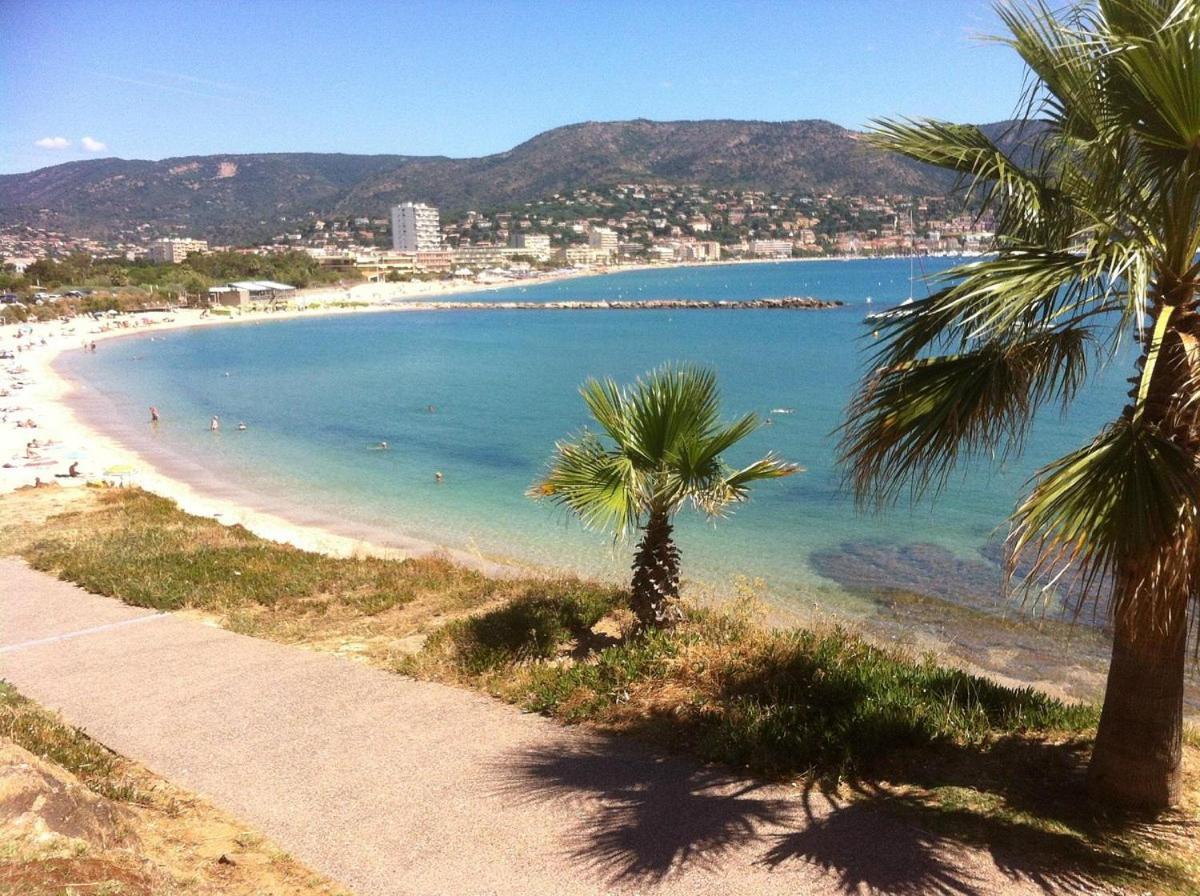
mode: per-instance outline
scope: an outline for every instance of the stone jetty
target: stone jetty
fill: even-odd
[[[519,311],[590,310],[811,310],[829,309],[843,306],[844,302],[837,300],[824,300],[808,297],[783,297],[740,301],[718,300],[676,300],[672,299],[617,301],[480,302],[450,301],[416,302],[403,301],[395,304],[426,310],[462,310],[466,311],[505,310]]]

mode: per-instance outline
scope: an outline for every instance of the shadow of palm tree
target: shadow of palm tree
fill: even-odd
[[[1084,801],[1080,773],[1086,754],[1086,743],[1038,744],[1014,738],[984,747],[951,747],[925,752],[928,762],[903,761],[891,770],[890,784],[864,779],[841,790],[814,782],[799,790],[756,782],[723,769],[652,754],[638,745],[613,738],[595,738],[566,750],[524,750],[495,767],[499,793],[507,799],[535,803],[569,803],[578,809],[579,821],[565,842],[569,858],[611,883],[650,887],[682,869],[726,870],[742,862],[784,872],[808,866],[831,876],[829,892],[885,894],[889,896],[981,896],[992,889],[980,870],[990,864],[1008,880],[1060,895],[1097,893],[1105,877],[1165,873],[1149,866],[1137,849],[1120,845],[1099,851],[1095,844],[1113,836],[1128,837],[1139,825],[1128,819],[1099,817]],[[990,802],[991,808],[928,798],[934,788],[960,788]],[[1195,822],[1163,823],[1145,826],[1152,836],[1196,836]]]
[[[974,877],[947,855],[947,842],[876,808],[854,804],[840,806],[809,790],[800,801],[788,790],[755,782],[719,769],[652,755],[614,740],[603,739],[565,751],[535,750],[518,754],[497,770],[502,795],[522,801],[547,802],[575,801],[582,811],[578,827],[569,837],[567,849],[571,859],[611,882],[649,886],[684,868],[723,869],[733,849],[746,852],[746,861],[778,869],[791,859],[802,858],[813,866],[837,872],[842,890],[851,894],[862,884],[895,896],[924,893],[936,896],[974,896],[982,893]]]
[[[761,861],[771,868],[785,867],[789,862],[801,860],[836,875],[838,888],[849,895],[865,891],[898,896],[974,896],[981,893],[979,878],[954,861],[954,844],[949,840],[901,820],[872,801],[843,801],[828,793],[822,801],[824,812],[814,808],[812,789],[804,792],[804,822],[796,831],[779,837]]]
[[[612,881],[655,882],[684,865],[710,867],[731,848],[759,836],[760,830],[785,825],[795,807],[788,799],[760,795],[766,787],[720,770],[656,756],[613,740],[603,739],[565,751],[536,750],[520,753],[497,770],[501,793],[508,798],[536,802],[578,801],[585,814],[568,841],[569,856]]]
[[[891,785],[861,779],[853,784],[857,804],[884,808],[961,843],[986,849],[998,869],[1011,879],[1029,882],[1050,893],[1090,894],[1096,892],[1101,878],[1146,876],[1172,879],[1178,871],[1155,863],[1152,846],[1196,837],[1200,832],[1200,821],[1178,812],[1151,817],[1104,811],[1089,800],[1086,790],[1086,771],[1091,742],[1082,738],[1050,743],[1011,735],[985,745],[940,745],[926,752],[922,761],[902,758],[880,773]],[[962,794],[957,800],[929,799],[929,793]]]

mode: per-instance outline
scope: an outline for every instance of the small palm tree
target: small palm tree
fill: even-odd
[[[1120,806],[1160,809],[1177,802],[1181,793],[1183,688],[1189,611],[1200,597],[1200,266],[1200,7],[1198,0],[1095,0],[1055,16],[1045,6],[997,8],[1032,76],[1027,121],[1016,135],[1021,156],[1006,151],[976,127],[929,120],[880,122],[872,139],[878,145],[956,173],[996,219],[997,256],[951,269],[939,291],[885,321],[875,368],[849,412],[843,446],[859,496],[891,497],[904,488],[937,488],[962,456],[1019,449],[1033,414],[1044,404],[1071,402],[1097,359],[1114,359],[1116,347],[1133,337],[1140,345],[1127,406],[1091,442],[1042,469],[1015,513],[1009,554],[1032,560],[1034,581],[1051,585],[1074,576],[1077,606],[1102,598],[1113,622],[1114,647],[1088,782],[1097,797]]]
[[[672,518],[686,503],[713,519],[723,514],[732,504],[746,500],[751,482],[791,475],[798,468],[769,455],[737,471],[726,464],[720,455],[762,425],[756,415],[748,414],[731,423],[720,422],[719,393],[714,373],[703,368],[665,366],[654,371],[630,387],[620,388],[613,380],[588,380],[579,390],[592,415],[613,444],[608,445],[596,434],[586,430],[577,439],[558,442],[547,475],[527,491],[535,499],[549,499],[569,509],[589,527],[607,531],[619,539],[638,529],[642,534],[633,565],[631,608],[641,629],[665,623],[675,608],[679,585],[679,552],[672,538]]]

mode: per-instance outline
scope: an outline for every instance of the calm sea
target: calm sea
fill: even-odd
[[[848,307],[833,311],[407,312],[289,320],[138,336],[103,345],[95,355],[71,354],[60,363],[65,374],[87,383],[87,395],[115,435],[162,462],[234,484],[301,519],[348,522],[378,538],[396,532],[498,556],[624,577],[630,551],[522,495],[547,461],[556,439],[577,431],[589,421],[576,389],[587,376],[612,376],[624,382],[665,361],[699,361],[717,368],[728,413],[754,410],[772,421],[732,454],[734,464],[771,449],[808,470],[787,480],[760,485],[750,502],[715,524],[685,515],[677,531],[691,587],[725,591],[738,576],[760,577],[776,602],[851,608],[877,599],[879,587],[893,586],[980,607],[994,606],[1001,581],[992,545],[1025,480],[1040,464],[1083,443],[1122,406],[1121,370],[1104,371],[1067,417],[1045,413],[1023,456],[976,464],[933,501],[870,515],[856,512],[835,462],[835,433],[873,340],[863,314],[908,296],[911,264],[903,259],[754,264],[625,273],[480,294],[480,300],[641,299],[683,298],[736,300],[799,295],[844,300]],[[920,278],[952,263],[928,259],[916,268],[916,293],[925,294]],[[164,420],[155,431],[147,423],[147,406],[158,406]],[[219,434],[207,431],[214,413],[225,423]]]

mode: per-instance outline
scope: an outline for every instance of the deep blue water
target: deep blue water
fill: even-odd
[[[979,552],[1003,525],[1024,481],[1039,465],[1085,441],[1122,407],[1121,369],[1103,373],[1064,419],[1052,413],[1039,420],[1023,458],[976,466],[953,480],[936,501],[871,515],[856,512],[835,463],[836,430],[870,347],[871,333],[862,321],[869,295],[878,309],[904,298],[909,292],[909,262],[897,260],[755,264],[626,273],[489,292],[479,299],[749,298],[808,295],[851,303],[833,311],[411,312],[312,318],[142,335],[103,345],[99,353],[64,358],[64,371],[110,401],[111,424],[121,438],[189,462],[306,515],[316,514],[503,556],[624,576],[630,552],[522,495],[550,455],[554,441],[588,422],[576,388],[589,375],[628,380],[665,361],[701,361],[718,369],[728,414],[754,410],[773,420],[730,457],[737,464],[770,449],[806,467],[806,473],[758,487],[751,502],[716,524],[685,516],[679,530],[686,579],[722,588],[739,575],[761,577],[775,599],[834,605],[863,598],[855,588],[885,581],[948,596],[997,590],[1000,574]],[[161,410],[164,421],[153,434],[144,420],[151,403]],[[948,260],[926,260],[916,274],[947,267]],[[206,431],[213,413],[226,423],[220,434]],[[383,439],[391,450],[370,450]]]

